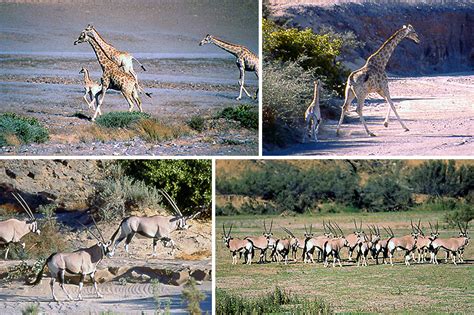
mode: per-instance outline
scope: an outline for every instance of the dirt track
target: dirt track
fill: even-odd
[[[474,74],[468,73],[451,75],[401,78],[390,79],[389,84],[391,95],[400,116],[410,130],[405,133],[392,112],[388,129],[383,127],[383,122],[388,106],[379,96],[370,95],[363,112],[369,128],[378,137],[371,137],[366,134],[355,110],[355,101],[346,117],[339,137],[335,136],[337,121],[323,118],[323,125],[320,131],[318,143],[296,144],[285,149],[264,152],[265,155],[324,155],[359,156],[467,156],[474,152],[474,105],[472,101],[474,96]]]

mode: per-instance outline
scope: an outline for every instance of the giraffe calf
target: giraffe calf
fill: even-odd
[[[89,108],[90,109],[94,109],[95,111],[95,95],[101,91],[102,90],[102,86],[98,83],[91,79],[89,73],[88,69],[84,67],[82,67],[79,73],[84,75],[84,87],[85,93],[83,97]]]
[[[320,90],[320,80],[314,81],[314,95],[313,99],[311,103],[308,107],[305,113],[305,128],[303,136],[303,143],[305,143],[307,138],[308,132],[313,141],[317,141],[317,134],[322,121],[321,116],[319,100]]]

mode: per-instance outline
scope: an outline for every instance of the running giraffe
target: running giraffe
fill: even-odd
[[[87,68],[83,67],[82,67],[79,73],[80,73],[84,74],[84,87],[85,93],[83,97],[87,104],[89,108],[90,109],[94,109],[95,111],[95,95],[101,91],[102,87],[96,82],[90,78],[89,72]]]
[[[116,63],[109,59],[96,40],[95,35],[91,30],[85,29],[81,33],[77,40],[74,43],[74,45],[84,42],[89,42],[93,49],[100,65],[103,71],[101,82],[102,88],[100,92],[95,95],[95,102],[97,105],[92,121],[95,121],[98,114],[101,115],[100,107],[101,107],[106,92],[109,88],[120,91],[127,101],[129,105],[129,111],[132,112],[135,102],[141,113],[143,111],[140,98],[138,94],[138,84],[134,77],[129,73],[122,71]]]
[[[133,60],[135,60],[141,67],[144,71],[146,71],[145,67],[133,56],[127,52],[118,50],[110,44],[106,42],[103,38],[91,24],[88,24],[84,31],[88,31],[94,34],[94,37],[108,58],[118,65],[122,70],[133,75],[138,85],[139,91],[144,93],[151,98],[151,93],[146,93],[140,86],[138,82],[138,78],[136,73],[133,68]]]
[[[259,76],[259,61],[258,56],[253,53],[247,48],[244,46],[230,43],[222,40],[212,35],[207,34],[203,40],[198,44],[201,46],[207,44],[212,43],[224,50],[230,53],[236,57],[236,63],[239,69],[240,73],[239,86],[240,84],[240,91],[239,96],[235,99],[240,100],[242,97],[242,91],[244,91],[248,97],[251,97],[247,90],[245,89],[244,85],[245,75],[245,71],[254,71],[258,79]],[[258,93],[258,87],[255,96],[256,100]]]
[[[403,39],[407,38],[413,40],[417,45],[420,41],[412,25],[404,26],[397,31],[372,55],[368,58],[366,64],[361,68],[351,73],[348,78],[345,93],[345,100],[343,105],[340,119],[337,128],[336,134],[339,135],[339,131],[344,118],[345,113],[354,98],[357,98],[358,104],[356,110],[365,129],[368,135],[375,136],[368,128],[362,113],[365,99],[369,93],[376,92],[386,100],[389,106],[384,122],[384,126],[388,127],[390,111],[393,110],[402,127],[407,131],[410,131],[401,120],[397,112],[390,96],[387,77],[385,70],[387,64],[393,52],[397,46]]]

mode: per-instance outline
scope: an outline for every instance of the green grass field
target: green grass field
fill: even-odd
[[[234,224],[232,237],[244,237],[250,235],[260,235],[263,230],[263,218],[268,222],[273,219],[274,238],[282,238],[287,236],[280,226],[288,227],[297,237],[302,237],[305,224],[313,223],[313,230],[317,235],[321,234],[322,220],[330,220],[338,223],[347,235],[353,231],[353,217],[358,221],[362,219],[364,229],[368,223],[389,226],[393,229],[395,236],[402,236],[410,232],[410,219],[416,221],[421,218],[425,234],[429,234],[428,221],[442,223],[443,212],[410,212],[363,214],[325,214],[314,216],[283,217],[279,216],[250,216],[216,217],[217,228],[216,285],[227,292],[245,297],[256,298],[274,290],[276,286],[296,294],[303,294],[312,298],[318,298],[330,304],[333,311],[347,313],[369,312],[378,313],[474,313],[474,271],[473,264],[474,250],[472,245],[467,247],[464,256],[466,262],[456,266],[444,263],[444,252],[438,253],[438,259],[443,258],[438,265],[412,263],[408,268],[403,262],[403,252],[396,252],[396,266],[384,265],[375,265],[375,261],[369,259],[369,267],[358,267],[353,263],[347,261],[347,248],[342,251],[343,268],[324,268],[322,263],[310,264],[301,264],[301,251],[298,252],[299,263],[292,262],[288,265],[274,263],[231,266],[231,255],[222,240],[222,224]],[[446,229],[440,223],[440,237],[457,236],[458,231],[454,229]]]

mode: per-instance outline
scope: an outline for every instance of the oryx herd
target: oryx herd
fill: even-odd
[[[425,256],[430,255],[430,263],[438,264],[437,254],[441,250],[446,252],[446,263],[450,255],[454,264],[464,261],[463,256],[465,247],[469,244],[468,226],[458,225],[460,231],[458,237],[444,238],[439,237],[439,224],[429,224],[431,230],[429,235],[425,235],[420,219],[416,225],[411,221],[411,233],[407,235],[396,237],[393,232],[391,227],[383,227],[387,235],[382,237],[380,227],[372,224],[367,226],[367,232],[362,229],[362,222],[358,225],[354,219],[354,232],[346,235],[337,223],[323,221],[322,227],[324,232],[320,235],[315,235],[312,224],[309,225],[309,230],[304,224],[305,232],[301,238],[296,237],[287,227],[280,227],[288,235],[281,239],[274,238],[272,233],[273,219],[268,230],[264,219],[262,236],[248,236],[241,239],[231,237],[233,223],[227,231],[223,223],[223,241],[232,254],[232,264],[238,264],[237,253],[241,259],[243,253],[245,264],[251,264],[256,250],[260,251],[258,264],[268,262],[265,254],[269,251],[271,262],[288,264],[290,253],[292,261],[297,262],[297,251],[301,250],[301,259],[303,263],[315,263],[314,253],[318,254],[315,260],[323,262],[325,267],[329,267],[329,259],[332,258],[332,267],[338,265],[342,267],[341,258],[341,252],[343,248],[348,248],[348,262],[355,260],[358,266],[368,266],[369,257],[378,265],[380,255],[384,264],[390,263],[393,267],[393,259],[395,251],[403,251],[405,255],[404,263],[408,266],[411,260],[423,263],[427,261]],[[418,255],[417,260],[414,253]]]
[[[112,258],[118,244],[125,239],[125,250],[129,255],[128,246],[135,234],[154,239],[152,256],[156,256],[157,241],[161,241],[165,247],[172,247],[172,252],[177,248],[171,237],[171,233],[176,230],[186,230],[190,227],[186,221],[196,217],[200,212],[190,216],[184,216],[172,198],[163,190],[159,190],[174,210],[174,214],[169,216],[157,215],[149,217],[132,216],[124,219],[107,242],[92,216],[92,220],[100,238],[87,227],[78,221],[98,242],[89,248],[80,248],[73,252],[57,253],[52,253],[47,259],[31,285],[39,284],[43,276],[43,271],[47,265],[51,277],[50,284],[53,300],[58,301],[54,292],[54,284],[56,279],[69,300],[73,300],[65,287],[65,273],[80,275],[78,299],[82,300],[81,294],[84,280],[86,276],[90,276],[96,292],[97,297],[102,297],[98,291],[94,275],[98,264],[106,257]],[[28,220],[24,221],[13,219],[0,222],[0,244],[8,246],[4,257],[7,259],[9,243],[20,243],[24,249],[25,244],[21,243],[21,239],[30,232],[40,234],[37,221],[27,203],[20,194],[12,194],[28,215]]]

